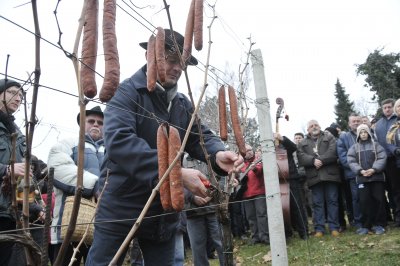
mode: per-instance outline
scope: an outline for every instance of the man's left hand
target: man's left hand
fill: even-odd
[[[244,165],[244,161],[242,156],[237,154],[232,151],[218,151],[216,155],[216,162],[219,167],[223,170],[227,172],[228,174],[241,172],[241,168],[242,169]]]

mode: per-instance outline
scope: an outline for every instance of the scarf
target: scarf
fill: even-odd
[[[400,121],[398,121],[392,125],[388,131],[387,135],[386,136],[386,142],[389,144],[395,144],[395,138],[397,130],[400,128]]]
[[[8,114],[3,112],[4,111],[0,111],[0,122],[2,122],[6,128],[9,132],[9,133],[13,133],[16,132],[16,127],[14,121],[15,120],[14,116]]]

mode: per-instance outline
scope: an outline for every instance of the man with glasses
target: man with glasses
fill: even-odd
[[[25,138],[18,127],[14,122],[14,118],[13,114],[18,110],[22,101],[23,97],[21,84],[13,80],[7,79],[1,79],[0,82],[0,182],[1,186],[0,193],[0,231],[16,230],[16,218],[11,206],[11,155],[14,148],[11,139],[12,134],[16,134],[16,140],[15,151],[16,159],[13,167],[14,177],[25,176],[25,163],[23,163],[24,153],[26,149],[26,145]],[[10,261],[14,243],[10,242],[0,242],[0,265],[7,265]]]
[[[54,190],[56,199],[54,208],[51,235],[51,243],[54,249],[54,257],[50,259],[55,260],[62,243],[61,232],[62,214],[64,210],[65,200],[67,196],[71,196],[75,194],[77,179],[78,145],[79,139],[77,138],[63,140],[53,146],[50,150],[48,160],[48,167],[54,167]],[[103,130],[103,113],[99,105],[86,111],[85,130],[85,139],[83,185],[83,191],[82,196],[88,199],[92,198],[98,190],[98,179],[100,175],[100,167],[104,157]],[[79,265],[82,257],[85,259],[89,248],[87,245],[81,245],[79,252],[77,253],[76,260],[73,265]],[[67,250],[63,265],[68,265],[71,259],[73,253],[73,249],[78,243],[71,242]],[[80,121],[80,113],[77,117],[78,126]]]

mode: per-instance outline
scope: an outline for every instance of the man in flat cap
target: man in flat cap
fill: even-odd
[[[48,162],[48,167],[54,167],[54,180],[55,204],[53,212],[52,228],[51,233],[51,243],[54,249],[54,257],[49,259],[52,261],[56,259],[63,240],[61,234],[62,215],[64,210],[66,197],[71,196],[75,194],[77,179],[78,147],[79,139],[76,137],[62,140],[54,145],[49,151]],[[98,181],[100,174],[100,167],[104,157],[103,130],[103,112],[99,106],[96,106],[86,111],[85,126],[85,138],[84,161],[83,166],[84,170],[83,177],[83,190],[82,197],[89,199],[93,197],[98,190]],[[73,253],[73,249],[79,243],[71,242],[68,246],[67,252],[64,258],[63,265],[69,265]],[[73,265],[79,265],[82,257],[86,258],[88,250],[88,245],[84,244],[80,248]],[[80,114],[77,114],[77,121],[79,126]]]
[[[166,122],[178,129],[181,140],[184,136],[193,112],[193,106],[186,96],[178,92],[177,84],[183,70],[178,50],[182,52],[184,40],[183,36],[176,32],[165,29],[166,79],[163,85],[158,84],[155,90],[149,91],[147,87],[147,65],[143,66],[132,76],[121,83],[104,111],[105,122],[104,133],[106,151],[100,181],[100,187],[104,185],[105,178],[109,170],[108,182],[98,206],[93,244],[90,250],[86,265],[108,265],[114,256],[136,220],[139,216],[158,181],[157,130],[161,122]],[[178,216],[176,212],[165,213],[162,208],[158,194],[147,212],[147,216],[140,225],[136,234],[143,254],[145,266],[160,265],[173,265],[175,244],[174,238]],[[199,127],[194,123],[184,150],[192,157],[202,161],[206,160],[200,144],[200,130],[204,138],[204,145],[211,158],[211,162],[215,172],[223,177],[231,172],[238,171],[243,163],[243,158],[231,151],[226,151],[222,142],[205,126]],[[183,185],[196,196],[207,197],[207,190],[201,181],[207,178],[199,170],[182,168]],[[188,60],[188,65],[196,65],[197,61],[192,55]],[[172,34],[174,34],[178,47],[173,46]],[[125,256],[121,256],[117,264],[121,265]],[[147,49],[147,43],[139,43],[142,48]]]

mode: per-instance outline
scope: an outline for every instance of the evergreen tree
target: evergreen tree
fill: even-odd
[[[350,114],[355,112],[354,109],[354,102],[350,101],[349,96],[349,94],[346,94],[345,89],[341,84],[338,78],[337,81],[335,85],[335,96],[337,100],[337,104],[335,106],[336,123],[339,125],[342,130],[347,130],[348,126],[348,118]]]
[[[389,98],[397,99],[400,98],[400,53],[395,53],[383,54],[381,53],[383,49],[379,49],[381,50],[376,50],[368,56],[366,61],[362,64],[357,65],[357,74],[365,75],[365,87],[369,87],[371,91],[375,93],[371,100],[377,101],[378,105],[383,100]]]

